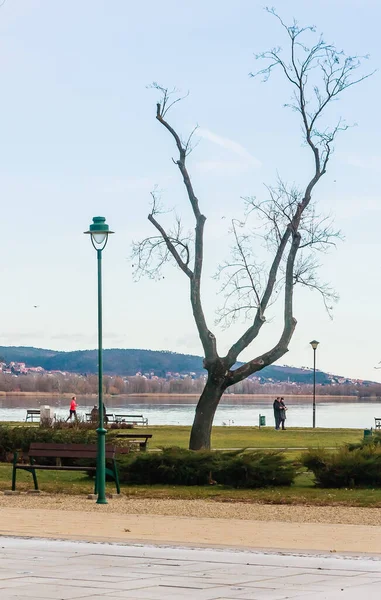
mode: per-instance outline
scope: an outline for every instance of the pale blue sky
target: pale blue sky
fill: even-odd
[[[96,346],[96,255],[83,233],[94,215],[104,215],[115,232],[104,254],[104,346],[162,349],[202,354],[191,316],[186,283],[181,273],[168,270],[164,281],[133,283],[129,260],[131,241],[151,233],[147,215],[150,189],[157,183],[167,204],[188,215],[185,195],[172,160],[173,143],[155,120],[156,93],[145,87],[154,80],[192,93],[173,113],[174,124],[186,134],[197,122],[201,128],[201,141],[188,163],[207,223],[207,258],[204,285],[206,310],[211,324],[217,303],[215,283],[210,279],[220,256],[226,255],[226,223],[241,207],[240,196],[263,194],[263,183],[274,183],[277,171],[287,180],[304,184],[311,159],[300,141],[296,117],[281,106],[288,101],[289,90],[276,78],[265,85],[247,76],[256,67],[253,54],[284,42],[283,32],[256,0],[194,0],[189,4],[171,0],[8,0],[0,10],[1,141],[0,146],[0,186],[2,201],[2,257],[0,307],[2,318],[0,345],[30,345],[60,349],[82,349]],[[354,377],[381,379],[374,366],[381,358],[378,335],[380,330],[380,223],[379,172],[381,165],[379,108],[381,76],[377,73],[369,81],[349,91],[333,109],[358,126],[340,135],[328,172],[316,194],[323,210],[331,210],[347,239],[325,261],[323,276],[334,283],[340,299],[331,322],[317,297],[306,291],[298,291],[295,314],[299,322],[289,351],[279,364],[309,365],[313,354],[308,343],[313,338],[320,340],[318,363],[322,369]],[[293,0],[277,4],[285,20],[295,15],[302,24],[315,24],[325,37],[350,53],[371,54],[368,69],[381,67],[380,35],[381,4],[375,1],[321,0],[317,4]],[[241,358],[250,358],[275,341],[279,322],[275,319],[264,328],[260,342]],[[243,324],[221,333],[221,352],[242,330]]]

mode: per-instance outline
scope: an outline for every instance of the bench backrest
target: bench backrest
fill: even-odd
[[[46,443],[32,442],[28,452],[29,457],[37,457],[70,458],[81,458],[96,459],[97,455],[97,444],[74,444],[52,443]],[[115,458],[115,446],[110,445],[106,445],[106,459]]]
[[[117,438],[137,439],[145,439],[147,440],[153,437],[153,434],[129,434],[121,433],[116,435]]]
[[[27,414],[40,414],[40,410],[34,409],[27,409]]]
[[[139,415],[121,414],[117,414],[114,416],[121,418],[119,417],[127,418],[144,419],[144,417],[143,415]]]

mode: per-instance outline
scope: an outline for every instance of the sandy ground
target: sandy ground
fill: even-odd
[[[171,500],[116,498],[110,499],[108,506],[98,504],[81,496],[37,495],[22,494],[15,496],[0,495],[0,535],[28,536],[106,542],[106,541],[128,543],[134,542],[173,543],[184,545],[201,545],[272,549],[315,551],[381,553],[381,509],[358,508],[263,505],[239,503],[229,503],[201,500]]]

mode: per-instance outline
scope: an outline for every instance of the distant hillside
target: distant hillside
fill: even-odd
[[[202,358],[198,356],[182,354],[166,351],[159,351],[136,349],[105,349],[104,354],[104,373],[110,375],[134,375],[138,372],[145,373],[152,373],[163,378],[167,372],[183,374],[193,372],[199,375],[205,372],[202,366]],[[6,362],[23,362],[29,367],[40,366],[49,371],[55,370],[86,374],[97,373],[97,350],[89,350],[65,352],[29,347],[0,347],[0,356],[3,356]],[[256,374],[265,380],[287,381],[299,383],[312,383],[312,372],[307,370],[274,365],[267,367]],[[325,373],[317,371],[316,376],[317,383],[329,383],[332,379]]]

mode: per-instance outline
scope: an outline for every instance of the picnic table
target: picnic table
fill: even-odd
[[[152,438],[152,434],[136,434],[120,433],[116,435],[116,438],[127,439],[129,446],[133,445],[138,446],[141,451],[147,451],[148,440]]]
[[[36,421],[40,419],[40,410],[38,409],[27,409],[26,414],[26,418],[25,420],[26,422],[30,420],[32,422],[34,421],[34,417],[36,417]]]
[[[115,414],[115,422],[118,423],[124,423],[133,425],[137,425],[148,426],[148,418],[146,418],[142,415],[119,414],[118,414]]]
[[[12,475],[12,490],[16,490],[16,480],[17,470],[23,470],[32,473],[35,490],[39,490],[38,485],[36,470],[58,470],[92,472],[96,473],[96,466],[92,465],[80,465],[82,466],[62,464],[63,459],[91,459],[95,464],[97,456],[97,444],[69,444],[33,442],[30,445],[27,455],[30,463],[19,462],[19,450],[14,451]],[[120,494],[120,489],[118,473],[116,461],[116,447],[111,445],[106,445],[106,450],[105,455],[108,466],[106,463],[106,474],[112,477],[115,482],[117,493]],[[56,465],[48,464],[48,458],[54,458],[56,461]],[[95,489],[94,493],[97,493],[97,477],[95,477]]]

